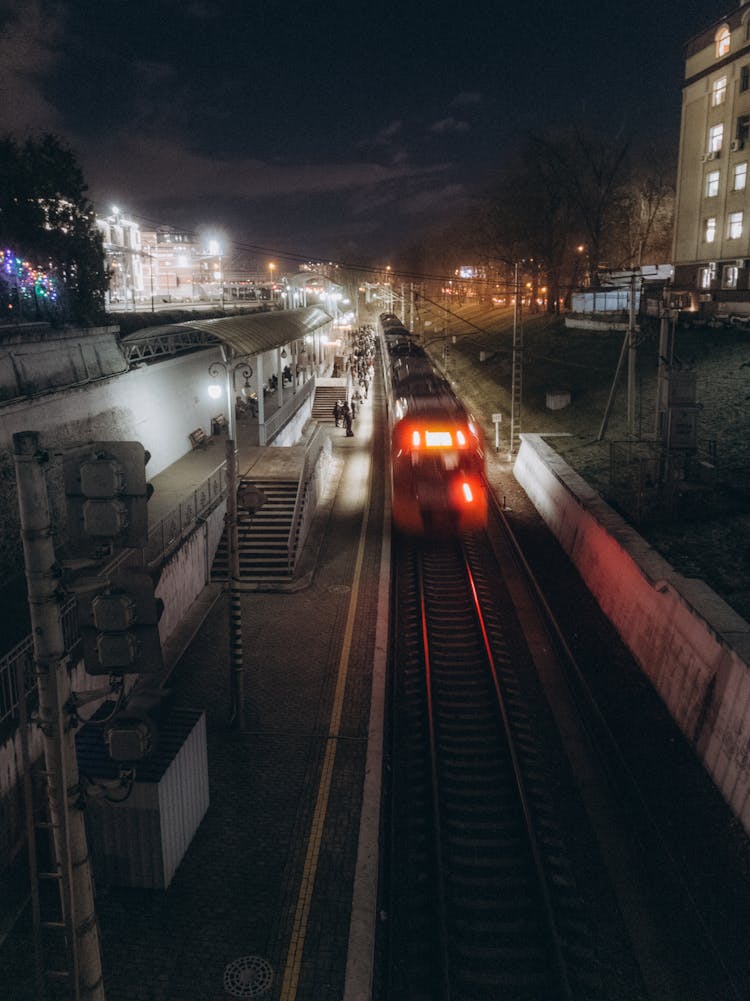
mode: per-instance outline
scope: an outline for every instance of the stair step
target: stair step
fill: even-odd
[[[260,509],[251,515],[240,513],[238,520],[238,558],[240,579],[255,579],[259,578],[290,579],[288,544],[299,490],[298,481],[286,480],[265,480],[261,478],[246,477],[241,480],[242,486],[249,486],[262,492],[267,499]],[[224,534],[217,549],[212,568],[212,577],[226,579],[229,574],[227,540]],[[340,394],[332,396],[330,408]],[[297,540],[293,535],[292,542],[295,549]]]

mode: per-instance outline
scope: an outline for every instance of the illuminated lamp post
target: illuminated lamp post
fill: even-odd
[[[273,277],[276,266],[275,262],[272,261],[268,263],[269,277],[270,287],[269,291],[270,293],[271,301],[273,301]]]
[[[208,393],[211,399],[219,400],[226,390],[227,404],[228,437],[234,440],[236,427],[235,412],[235,375],[239,371],[246,382],[253,376],[253,368],[242,361],[233,365],[217,361],[209,366],[208,373],[213,381],[208,388]],[[225,391],[218,380],[223,376],[225,380]]]
[[[211,257],[217,259],[218,263],[218,269],[213,263],[213,278],[220,283],[220,300],[221,308],[224,309],[224,286],[223,263],[223,247],[221,243],[218,239],[214,238],[209,240],[208,245],[208,252]]]
[[[239,371],[247,383],[253,372],[252,368],[243,362],[233,365],[223,362],[213,362],[207,371],[214,381],[224,374],[226,378],[226,387],[228,402],[228,437],[226,441],[227,506],[226,519],[229,583],[230,709],[230,716],[240,730],[244,730],[244,670],[239,580],[240,576],[238,526],[238,479],[236,443],[234,439],[235,419],[234,388],[235,373]],[[209,387],[209,396],[213,399],[219,399],[223,393],[220,383],[214,382]]]

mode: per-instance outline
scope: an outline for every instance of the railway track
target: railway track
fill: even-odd
[[[401,546],[396,571],[392,699],[392,808],[390,824],[388,998],[431,1001],[539,1001],[594,998],[597,978],[585,917],[555,820],[543,761],[537,750],[531,707],[516,679],[500,610],[494,596],[499,576],[485,548],[466,542]]]

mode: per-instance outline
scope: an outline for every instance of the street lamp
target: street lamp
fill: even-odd
[[[235,434],[235,411],[234,390],[235,374],[239,371],[247,383],[252,376],[253,368],[244,362],[239,362],[234,365],[223,362],[215,361],[208,367],[208,373],[212,380],[218,380],[223,376],[226,384],[227,406],[228,437],[233,441]],[[219,381],[213,381],[208,388],[208,393],[211,398],[218,400],[222,395],[224,391]]]
[[[208,243],[208,253],[213,257],[218,259],[218,270],[214,265],[213,272],[213,277],[220,283],[220,302],[222,310],[224,306],[224,287],[223,264],[223,247],[221,243],[218,239],[211,239]]]
[[[244,669],[242,647],[242,632],[239,581],[240,576],[238,526],[238,478],[237,461],[238,455],[234,438],[235,418],[234,387],[235,373],[239,371],[247,384],[254,370],[243,361],[234,364],[216,361],[208,367],[208,375],[215,380],[225,375],[228,406],[228,436],[226,442],[227,504],[226,521],[229,579],[229,605],[230,687],[231,696],[230,716],[240,730],[244,730]],[[209,396],[213,399],[219,399],[223,393],[220,383],[214,382],[208,387]]]

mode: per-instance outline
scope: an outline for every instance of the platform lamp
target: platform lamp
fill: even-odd
[[[227,407],[228,437],[234,440],[236,428],[234,390],[235,372],[240,372],[246,384],[252,376],[253,368],[243,361],[233,366],[224,362],[215,361],[208,367],[208,374],[213,381],[208,388],[208,393],[211,399],[220,399],[224,391],[218,380],[223,376],[226,383]]]
[[[243,361],[236,364],[215,361],[208,367],[209,377],[217,381],[223,373],[226,379],[228,415],[228,436],[226,442],[226,474],[227,496],[226,527],[228,555],[229,585],[230,714],[230,720],[242,731],[245,725],[244,708],[244,670],[241,615],[238,522],[238,480],[236,443],[234,439],[235,419],[234,387],[235,372],[239,371],[248,385],[253,369]],[[222,394],[221,383],[215,382],[209,386],[209,396],[213,399],[219,399]]]

